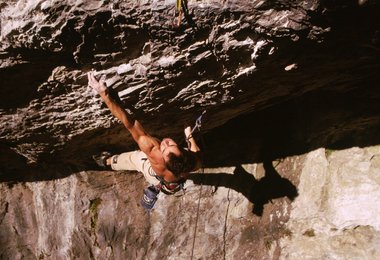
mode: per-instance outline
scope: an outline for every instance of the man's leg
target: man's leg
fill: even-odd
[[[148,159],[147,158],[146,154],[139,150],[137,151],[128,152],[117,155],[112,156],[107,160],[107,164],[110,165],[113,170],[121,170],[138,171],[142,173],[147,181],[151,184],[156,185],[160,183],[154,176],[155,174]]]
[[[140,171],[142,170],[142,166],[143,160],[146,160],[146,156],[143,152],[139,151],[134,151],[130,152],[127,152],[116,155],[111,156],[107,161],[107,164],[110,165],[113,170],[123,170],[136,171]]]

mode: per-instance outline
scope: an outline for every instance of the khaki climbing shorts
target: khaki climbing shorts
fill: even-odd
[[[111,168],[114,170],[119,170],[138,171],[142,173],[147,181],[151,184],[156,185],[160,183],[158,179],[154,176],[156,175],[152,168],[152,167],[145,153],[139,150],[136,151],[128,152],[117,155],[111,156]]]

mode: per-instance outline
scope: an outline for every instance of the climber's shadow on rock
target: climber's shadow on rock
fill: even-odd
[[[258,180],[251,174],[246,171],[242,166],[237,166],[233,174],[222,173],[216,174],[194,174],[190,175],[190,179],[196,184],[199,184],[230,188],[244,195],[249,201],[253,203],[253,213],[258,216],[262,216],[263,212],[264,206],[273,199],[285,197],[289,198],[292,202],[298,195],[298,192],[296,186],[292,184],[289,180],[280,176],[280,175],[273,166],[271,161],[265,161],[263,164],[265,172],[265,176]]]

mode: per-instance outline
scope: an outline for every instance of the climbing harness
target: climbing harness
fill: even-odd
[[[172,195],[179,191],[180,190],[184,189],[184,184],[186,180],[182,179],[180,181],[176,182],[168,182],[161,177],[162,176],[155,175],[155,178],[159,180],[160,182],[157,186],[158,189],[167,195]]]

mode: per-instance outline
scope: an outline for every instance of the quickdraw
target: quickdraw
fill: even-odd
[[[201,115],[197,118],[194,126],[192,129],[191,134],[196,130],[200,131],[201,128],[203,115],[206,113],[206,110],[204,110]]]
[[[194,23],[190,14],[189,13],[187,0],[177,0],[176,3],[176,9],[178,12],[178,14],[176,26],[179,27],[181,26],[182,20],[182,13],[184,14],[185,18],[189,24],[193,25]]]
[[[198,130],[200,133],[200,131],[202,124],[202,120],[203,116],[206,112],[206,110],[204,110],[200,116],[196,119],[195,124],[191,131],[190,136],[192,136],[195,131]],[[188,139],[186,139],[186,141],[189,147],[190,147],[190,143]]]

